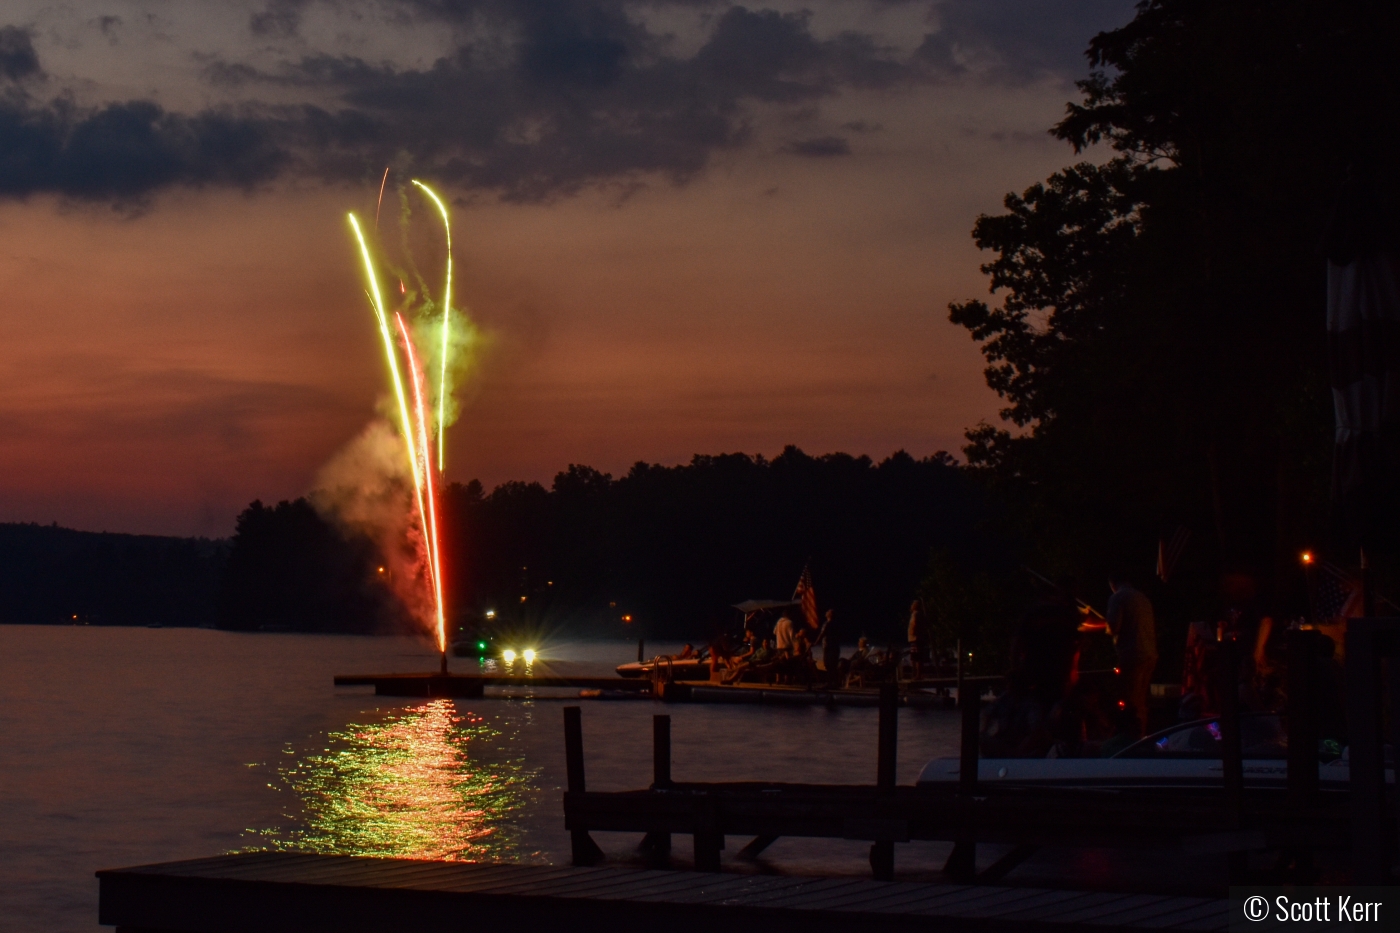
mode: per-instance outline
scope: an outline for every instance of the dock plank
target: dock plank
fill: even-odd
[[[505,924],[522,929],[562,928],[574,933],[614,933],[622,925],[664,928],[670,933],[770,933],[772,929],[801,928],[807,933],[849,933],[852,924],[879,925],[883,933],[925,932],[933,921],[941,933],[1021,933],[1153,929],[1215,929],[1228,914],[1228,901],[1051,889],[730,874],[607,867],[584,868],[271,853],[252,853],[100,872],[100,923],[158,933],[417,933],[423,930],[457,928],[470,916],[473,928]]]

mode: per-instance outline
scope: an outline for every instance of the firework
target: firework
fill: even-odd
[[[438,399],[439,407],[437,425],[438,451],[438,468],[440,472],[445,469],[445,443],[447,384],[447,364],[449,349],[449,324],[452,289],[452,253],[450,224],[446,207],[439,197],[428,186],[413,178],[412,183],[423,191],[436,205],[442,217],[445,229],[447,257],[446,262],[446,282],[442,307],[441,356]]]
[[[394,313],[413,393],[414,405],[410,411],[396,343],[391,332],[373,259],[357,217],[351,212],[349,219],[359,247],[369,286],[367,293],[378,324],[399,413],[400,426],[413,484],[424,546],[426,569],[434,607],[434,625],[437,645],[446,666],[446,634],[436,509],[437,483],[433,474],[427,414],[423,399],[423,377],[411,335],[401,315]],[[438,425],[439,438],[443,427],[441,418]]]

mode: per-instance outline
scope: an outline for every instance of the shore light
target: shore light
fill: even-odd
[[[490,619],[494,619],[496,616],[496,611],[493,609],[488,609],[485,613],[485,618],[489,620]]]
[[[1310,565],[1314,560],[1313,554],[1309,551],[1304,551],[1301,555],[1301,562],[1305,565]]]
[[[513,664],[516,659],[516,652],[511,649],[505,649],[502,653],[502,660],[508,665]]]
[[[535,650],[531,648],[526,648],[523,653],[523,660],[528,665],[533,664],[537,656]]]

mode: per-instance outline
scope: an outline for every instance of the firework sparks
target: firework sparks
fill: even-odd
[[[408,363],[413,391],[418,441],[415,471],[422,476],[427,509],[424,519],[424,529],[431,583],[435,599],[437,637],[439,650],[445,652],[446,647],[438,532],[436,518],[436,485],[433,480],[427,433],[427,421],[423,400],[423,375],[415,354],[411,337],[401,315],[395,314]]]
[[[427,571],[434,607],[435,639],[446,665],[446,634],[436,516],[436,485],[434,481],[423,395],[422,375],[409,331],[400,314],[395,314],[413,390],[414,406],[411,414],[400,368],[396,343],[390,331],[381,290],[373,259],[356,216],[351,212],[349,219],[359,247],[369,285],[368,294],[378,323],[400,416],[400,425],[413,481],[416,501],[423,538]]]
[[[447,208],[435,192],[420,181],[413,179],[412,183],[423,191],[436,205],[442,217],[446,239],[446,282],[442,306],[441,355],[438,401],[439,406],[437,424],[438,456],[438,468],[440,472],[445,469],[445,441],[447,385],[447,363],[449,352],[449,325],[452,289],[452,258],[451,231]]]

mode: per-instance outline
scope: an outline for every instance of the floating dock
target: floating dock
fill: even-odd
[[[655,682],[647,678],[633,678],[539,674],[447,674],[426,672],[408,673],[335,675],[335,686],[374,686],[376,695],[396,697],[434,697],[483,698],[487,687],[572,688],[609,696],[657,697],[667,702],[874,707],[879,705],[879,688],[832,689],[816,686],[747,683],[725,684],[708,681]],[[928,691],[950,686],[937,682],[906,685],[899,704],[916,708],[943,708],[952,706],[952,698]],[[1000,677],[966,678],[965,683],[984,689],[1001,681]]]
[[[445,697],[482,698],[486,687],[531,687],[572,688],[603,691],[624,691],[641,695],[649,694],[652,685],[650,680],[613,677],[566,676],[513,674],[485,675],[445,674],[434,672],[352,675],[335,675],[335,686],[374,686],[376,695],[400,697]]]
[[[824,933],[877,929],[891,933],[937,930],[941,933],[1061,933],[1154,930],[1226,931],[1230,925],[1228,900],[1002,886],[884,882],[853,878],[815,878],[654,870],[485,864],[285,853],[245,853],[100,872],[99,923],[142,933],[420,933],[425,930],[474,929],[565,930],[575,933],[616,933],[620,930],[664,930],[668,933],[769,933],[784,930]]]

